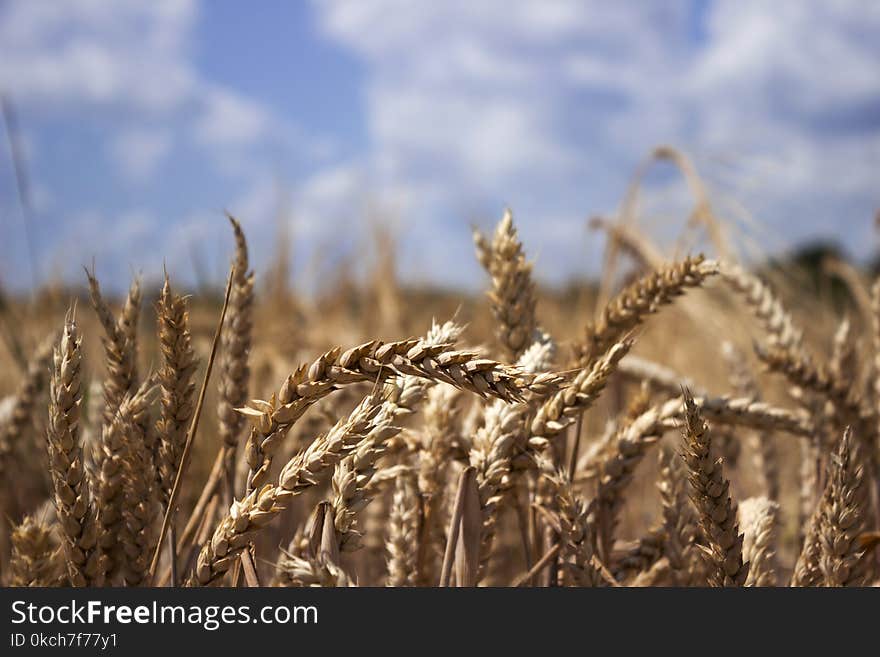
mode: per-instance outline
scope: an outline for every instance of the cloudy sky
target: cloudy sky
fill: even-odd
[[[864,257],[876,247],[872,221],[880,201],[880,2],[840,0],[671,0],[663,2],[516,0],[253,2],[179,0],[0,1],[0,90],[16,110],[29,175],[39,279],[54,275],[77,277],[93,257],[104,277],[159,273],[164,260],[174,275],[191,281],[198,266],[221,278],[231,243],[222,210],[241,216],[252,242],[258,269],[271,255],[279,213],[289,218],[299,270],[313,269],[315,257],[355,251],[378,221],[390,221],[399,235],[403,276],[452,284],[480,283],[470,244],[469,224],[489,225],[509,204],[542,278],[553,283],[597,268],[602,239],[585,228],[588,216],[615,214],[638,165],[660,143],[687,151],[708,185],[719,213],[769,251],[818,236],[835,236],[854,254]],[[21,288],[32,279],[6,135],[0,148],[0,284]],[[642,210],[645,224],[672,235],[687,211],[687,188],[669,166],[652,169]]]

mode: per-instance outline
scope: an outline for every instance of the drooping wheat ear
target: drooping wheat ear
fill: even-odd
[[[791,317],[770,288],[756,276],[733,264],[726,263],[721,266],[721,276],[735,292],[741,296],[763,326],[771,345],[785,349],[801,350],[803,333],[794,323]]]
[[[353,551],[361,546],[361,533],[357,527],[358,515],[373,500],[372,480],[377,471],[379,459],[386,454],[390,443],[380,433],[378,441],[369,436],[357,446],[353,452],[337,464],[331,481],[332,497],[328,512],[332,514],[339,551]],[[387,380],[382,389],[383,407],[381,413],[387,414],[389,422],[416,412],[434,382],[414,375],[403,375]],[[459,326],[451,322],[441,325],[434,325],[422,341],[425,345],[446,344],[457,339],[461,331]]]
[[[186,440],[186,436],[194,410],[195,385],[193,379],[197,366],[188,325],[187,301],[185,297],[173,294],[167,275],[156,307],[159,343],[162,359],[162,363],[158,373],[158,382],[161,388],[161,415],[156,424],[158,444],[158,455],[157,464],[160,486],[161,502],[164,508],[169,499]]]
[[[565,586],[581,586],[590,587],[603,585],[602,575],[593,564],[595,548],[593,505],[587,503],[574,493],[566,472],[556,469],[551,460],[538,453],[536,460],[538,469],[549,488],[549,494],[553,500],[552,508],[547,509],[548,520],[557,534],[560,546],[558,558],[560,583]]]
[[[29,515],[18,525],[13,530],[11,535],[12,549],[9,565],[9,587],[48,587],[61,586],[67,581],[62,568],[63,559],[60,542],[57,534],[58,526],[50,523],[38,515]]]
[[[779,499],[779,460],[775,444],[770,433],[758,432],[750,432],[747,436],[747,440],[752,456],[753,464],[761,489],[770,500],[775,501]],[[728,365],[730,383],[733,390],[737,395],[757,401],[761,399],[760,390],[758,384],[746,363],[745,356],[729,342],[722,343],[722,353]]]
[[[147,380],[135,394],[124,399],[117,417],[119,430],[125,443],[121,472],[122,488],[122,524],[119,536],[119,546],[124,556],[121,573],[127,586],[135,586],[141,584],[146,576],[155,546],[155,516],[160,507],[157,475],[154,457],[144,429],[153,390],[151,382]]]
[[[387,585],[393,587],[411,587],[417,585],[419,578],[417,571],[417,561],[419,521],[418,493],[414,477],[403,475],[396,480],[388,522],[388,531],[386,545],[388,577]]]
[[[340,421],[328,432],[320,436],[303,451],[292,458],[282,469],[277,484],[264,486],[232,504],[230,508],[200,552],[195,570],[188,582],[191,586],[217,583],[230,568],[258,531],[269,524],[284,508],[284,503],[320,482],[324,474],[368,437],[374,441],[388,440],[399,433],[400,429],[391,425],[387,413],[381,413],[384,403],[381,398],[368,397],[344,420]]]
[[[344,570],[336,564],[331,563],[320,557],[306,557],[284,554],[279,560],[277,566],[278,584],[283,587],[326,587],[330,588],[343,587],[353,587],[357,586]]]
[[[869,509],[869,489],[865,463],[862,459],[863,448],[854,437],[852,430],[847,429],[835,454],[828,462],[828,481],[819,507],[816,528],[818,538],[819,558],[818,563],[823,585],[828,587],[863,586],[873,579],[873,554],[863,548],[858,539],[867,528]]]
[[[488,294],[493,315],[496,321],[496,335],[508,362],[514,362],[532,342],[537,325],[535,285],[532,279],[532,264],[527,261],[509,210],[505,210],[504,216],[497,226],[491,246],[490,262],[488,271],[492,280],[492,287]]]
[[[108,574],[111,579],[129,569],[130,553],[137,552],[133,537],[126,527],[124,509],[127,503],[129,472],[133,466],[130,462],[132,450],[138,451],[145,449],[142,427],[148,414],[151,387],[149,381],[133,394],[124,395],[111,423],[102,428],[99,444],[99,467],[95,479],[94,494],[98,510],[98,543],[107,560]]]
[[[103,385],[104,395],[103,424],[108,425],[112,423],[115,414],[124,396],[134,388],[136,378],[134,354],[128,341],[129,335],[119,328],[124,324],[128,332],[132,328],[121,320],[118,324],[102,295],[99,284],[93,273],[86,270],[89,284],[91,303],[104,330],[103,342],[107,372]],[[129,296],[129,300],[133,291],[139,296],[139,288],[133,284]],[[126,307],[130,306],[129,321],[135,304],[133,299],[131,305],[126,301]]]
[[[341,386],[357,382],[382,380],[399,375],[407,375],[449,384],[485,397],[491,396],[511,401],[521,400],[526,393],[545,394],[559,385],[561,378],[551,375],[529,375],[516,368],[483,358],[474,353],[454,350],[450,344],[430,345],[421,339],[388,343],[372,341],[345,351],[337,348],[325,353],[310,365],[303,365],[290,375],[278,393],[268,401],[255,400],[239,411],[249,416],[254,425],[246,449],[246,458],[251,470],[251,488],[257,488],[266,482],[272,454],[289,429],[312,405]]]
[[[739,507],[739,521],[744,533],[743,548],[743,560],[748,563],[749,571],[745,586],[768,587],[778,586],[779,568],[777,558],[780,507],[777,503],[765,497],[757,497],[744,500]]]
[[[700,410],[688,392],[684,396],[685,408],[684,428],[685,442],[684,460],[688,467],[692,499],[700,515],[700,525],[707,542],[704,552],[709,571],[708,584],[713,587],[744,586],[748,573],[748,564],[743,564],[742,547],[743,536],[739,534],[736,515],[736,506],[732,503],[729,493],[729,483],[723,475],[721,460],[713,461],[711,455],[711,441],[708,427],[702,417]]]
[[[458,431],[456,424],[456,402],[461,392],[449,386],[433,386],[428,391],[423,408],[423,426],[419,435],[421,443],[418,453],[418,489],[421,497],[422,515],[422,526],[419,539],[418,571],[421,584],[439,582],[439,569],[445,543],[445,519],[443,515],[446,484],[448,480],[449,456],[453,442]]]
[[[876,415],[865,403],[858,391],[850,383],[835,376],[822,365],[815,365],[807,355],[787,349],[772,347],[765,349],[756,345],[756,354],[769,370],[782,374],[794,386],[814,393],[831,402],[838,422],[841,426],[851,424],[859,428],[869,440],[876,434]]]
[[[45,390],[54,347],[58,337],[54,335],[46,339],[37,349],[28,367],[27,373],[16,394],[7,420],[0,424],[0,480],[7,481],[6,463],[16,445],[20,443],[23,435],[32,423],[34,410],[39,396]]]
[[[660,468],[658,486],[661,501],[664,533],[663,553],[670,565],[670,577],[674,585],[682,586],[691,585],[691,566],[695,558],[694,547],[694,538],[696,531],[696,517],[688,497],[688,486],[681,460],[672,449],[662,449],[660,453]]]
[[[377,462],[388,451],[389,443],[380,433],[376,441],[370,435],[357,446],[355,450],[338,463],[331,480],[332,498],[328,512],[332,514],[339,551],[353,551],[360,547],[361,532],[357,528],[358,515],[370,502],[374,495],[370,485],[377,470]],[[384,401],[380,415],[386,413],[389,423],[416,412],[421,405],[430,389],[435,385],[432,380],[410,374],[391,378],[385,382],[381,394]],[[452,321],[441,325],[434,324],[422,341],[423,345],[448,344],[457,340],[461,332],[461,327]]]
[[[680,296],[689,288],[701,286],[706,279],[718,273],[718,263],[706,260],[701,256],[688,258],[647,275],[625,289],[602,310],[599,319],[587,326],[583,342],[576,347],[576,355],[581,365],[590,364],[613,345],[638,326],[650,315],[657,312],[662,306],[672,303],[676,297]]]
[[[589,409],[604,389],[611,374],[615,371],[620,360],[628,353],[633,343],[630,338],[614,344],[610,345],[606,353],[599,357],[588,367],[580,371],[569,386],[547,399],[537,411],[531,425],[532,441],[538,440],[549,441],[557,436],[566,428],[576,421],[577,417]]]
[[[248,359],[252,340],[253,306],[254,300],[254,273],[249,270],[248,248],[244,233],[238,221],[228,216],[234,231],[236,247],[232,285],[225,322],[221,335],[219,358],[219,390],[218,415],[220,436],[227,449],[226,466],[227,488],[234,489],[234,483],[230,484],[234,476],[235,454],[245,422],[244,417],[234,410],[247,402],[250,372]]]
[[[54,365],[50,388],[49,419],[47,437],[57,516],[60,524],[66,565],[71,584],[78,587],[100,584],[106,567],[97,540],[96,509],[91,496],[91,483],[84,467],[80,437],[80,410],[82,390],[82,367],[81,341],[72,311],[68,311],[60,341],[54,353]]]

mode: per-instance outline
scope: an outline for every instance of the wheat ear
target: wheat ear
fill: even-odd
[[[388,522],[388,534],[386,542],[387,566],[388,573],[387,585],[393,587],[411,587],[417,585],[419,578],[417,563],[419,520],[418,490],[413,475],[397,477],[395,485]]]
[[[54,346],[58,336],[53,335],[48,338],[39,346],[30,362],[24,379],[17,392],[8,418],[5,423],[0,424],[0,480],[7,481],[6,464],[16,445],[20,443],[28,425],[32,423],[34,410],[40,395],[45,389],[52,360]]]
[[[81,342],[72,309],[66,316],[60,341],[54,353],[54,365],[50,388],[48,445],[57,516],[60,525],[66,565],[71,584],[79,587],[100,584],[106,565],[97,542],[96,508],[92,500],[91,483],[84,466],[80,436],[80,418],[82,395],[82,365]]]
[[[250,270],[247,241],[239,222],[231,216],[227,216],[233,228],[236,245],[235,258],[233,263],[234,273],[225,324],[221,332],[221,341],[219,351],[219,397],[218,406],[219,434],[226,448],[225,475],[228,496],[231,503],[234,491],[235,455],[245,423],[244,417],[234,410],[247,402],[250,371],[248,362],[252,339],[254,288],[254,273]]]
[[[476,353],[454,350],[450,344],[428,344],[423,340],[414,339],[390,343],[368,342],[343,352],[339,347],[327,352],[310,364],[301,366],[289,376],[279,391],[269,401],[255,400],[239,410],[250,418],[253,426],[245,452],[250,469],[250,488],[257,489],[267,481],[272,455],[290,428],[309,407],[341,386],[358,382],[382,380],[399,375],[407,375],[449,384],[485,397],[491,396],[510,401],[521,400],[530,390],[542,395],[557,387],[561,379],[551,375],[528,375],[517,368],[479,357]]]
[[[708,542],[704,549],[706,560],[709,566],[708,583],[712,587],[744,586],[748,572],[748,565],[743,563],[742,550],[743,537],[739,533],[736,516],[736,508],[729,495],[729,482],[724,478],[721,460],[713,461],[711,454],[711,441],[708,427],[692,397],[687,393],[684,398],[685,408],[685,421],[684,425],[685,443],[684,459],[688,467],[693,501],[700,514],[700,526]]]
[[[243,549],[247,547],[256,533],[271,522],[279,514],[290,499],[319,483],[324,474],[366,438],[377,441],[387,440],[399,433],[400,429],[390,424],[387,414],[380,413],[384,403],[380,398],[368,397],[343,421],[338,422],[329,432],[320,436],[303,451],[292,458],[282,469],[277,484],[265,485],[232,504],[227,514],[220,522],[200,552],[195,570],[188,582],[191,585],[206,585],[216,583],[231,567]]]
[[[778,542],[780,508],[777,503],[765,497],[745,499],[739,506],[739,521],[744,534],[743,547],[743,560],[748,563],[749,571],[745,586],[768,587],[778,586],[779,567],[776,553]]]
[[[819,553],[818,564],[824,586],[830,587],[863,586],[873,579],[872,554],[864,549],[858,539],[868,526],[869,510],[869,489],[865,463],[862,459],[863,448],[854,437],[852,430],[847,429],[828,467],[828,482],[819,507],[816,527]]]
[[[594,565],[595,539],[593,528],[592,504],[588,504],[574,493],[566,472],[556,469],[548,458],[538,455],[536,458],[538,469],[549,488],[548,494],[553,500],[552,509],[547,510],[546,515],[559,540],[559,572],[561,584],[568,586],[599,586],[603,581],[603,577]]]
[[[688,497],[688,484],[682,463],[673,450],[664,448],[660,453],[660,469],[658,486],[661,502],[664,534],[663,553],[670,565],[670,576],[674,585],[685,586],[692,584],[691,577],[692,566],[696,556],[694,550],[694,539],[696,531],[696,518]]]
[[[186,441],[186,436],[194,410],[195,385],[193,379],[197,366],[188,325],[187,299],[172,292],[167,275],[156,307],[157,313],[158,335],[162,361],[157,377],[161,392],[161,415],[156,424],[158,443],[158,469],[162,506],[167,506]]]
[[[794,323],[791,317],[770,288],[756,276],[737,265],[725,263],[720,268],[721,276],[731,289],[741,296],[763,326],[771,344],[780,348],[800,350],[803,339],[803,333]]]
[[[503,349],[506,361],[514,362],[532,342],[537,325],[535,285],[532,279],[532,265],[527,261],[512,218],[511,210],[507,210],[496,228],[491,247],[488,271],[492,280],[492,287],[488,295],[493,315],[496,321],[495,328],[498,340]]]
[[[11,535],[12,549],[9,565],[9,587],[48,587],[61,586],[65,580],[61,566],[64,558],[61,554],[61,546],[57,535],[58,525],[50,523],[37,515],[29,515],[13,530]]]
[[[94,274],[86,270],[89,286],[91,303],[104,330],[103,342],[107,372],[103,384],[104,396],[103,425],[110,425],[125,394],[133,389],[136,377],[134,357],[127,339],[131,335],[132,325],[125,324],[128,333],[124,333],[102,295],[98,281]],[[129,316],[130,322],[134,302],[125,306],[130,307]],[[139,294],[139,289],[133,284],[130,291]]]
[[[628,287],[602,309],[599,319],[587,326],[583,342],[576,347],[577,357],[582,366],[588,364],[637,327],[650,315],[657,312],[662,306],[670,304],[688,288],[699,287],[708,278],[718,273],[718,263],[706,260],[701,256],[696,256],[668,266],[647,275]]]

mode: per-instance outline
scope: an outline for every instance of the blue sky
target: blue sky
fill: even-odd
[[[220,278],[232,245],[221,211],[228,209],[243,219],[258,269],[271,257],[279,212],[290,222],[298,281],[303,285],[336,256],[366,242],[375,221],[390,221],[399,236],[401,273],[406,279],[475,286],[482,282],[470,245],[470,223],[488,227],[509,204],[542,280],[557,282],[598,269],[603,239],[585,228],[588,216],[615,215],[636,169],[655,145],[672,144],[690,155],[707,184],[716,210],[730,225],[731,236],[748,251],[771,252],[817,236],[833,236],[860,258],[875,250],[872,217],[880,206],[880,3],[848,1],[671,0],[662,3],[543,0],[412,2],[385,0],[327,0],[322,2],[56,1],[0,0],[0,90],[14,101],[21,124],[32,190],[39,276],[81,277],[81,266],[95,259],[102,278],[160,274],[163,260],[176,278],[192,281],[197,260]],[[0,284],[21,288],[30,278],[13,173],[5,140],[0,151]],[[666,165],[651,169],[639,207],[641,224],[660,239],[672,239],[686,220],[690,198],[683,180]]]

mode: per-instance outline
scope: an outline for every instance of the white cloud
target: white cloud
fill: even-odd
[[[119,134],[110,145],[111,156],[119,163],[125,176],[132,181],[138,182],[150,178],[171,150],[172,142],[169,131],[160,129],[136,129]]]
[[[185,47],[186,38],[197,15],[195,0],[163,0],[147,3],[128,0],[110,3],[99,0],[80,0],[72,2],[5,2],[0,13],[0,86],[23,102],[75,104],[112,104],[151,112],[166,111],[185,101],[195,82],[196,74],[189,63]]]
[[[293,129],[284,125],[264,104],[205,78],[196,66],[190,49],[201,7],[197,0],[161,0],[157,2],[93,0],[73,0],[69,2],[33,2],[18,0],[0,5],[0,90],[11,94],[21,106],[38,108],[41,114],[65,118],[78,113],[104,112],[104,125],[113,126],[112,116],[123,117],[125,125],[160,121],[181,123],[201,147],[217,150],[246,147],[267,137],[271,125],[274,134],[294,138]],[[140,168],[149,168],[149,154],[165,153],[156,140],[147,148],[141,149],[144,157],[140,162],[123,158],[126,173],[141,175]],[[116,135],[116,152],[128,151],[124,144],[132,135]]]
[[[535,236],[530,248],[547,254],[545,276],[582,265],[584,249],[571,247],[589,213],[611,211],[623,195],[631,174],[652,146],[669,142],[692,154],[700,170],[719,198],[735,198],[791,240],[824,232],[844,237],[859,254],[865,254],[864,232],[829,228],[827,217],[870,223],[871,208],[880,205],[875,176],[880,164],[880,129],[874,109],[880,102],[880,81],[875,67],[879,54],[880,8],[853,1],[764,3],[759,0],[716,0],[705,5],[705,16],[695,16],[693,3],[490,1],[475,3],[464,0],[430,4],[384,1],[339,0],[314,3],[324,34],[361,57],[367,70],[368,124],[372,146],[366,161],[381,188],[403,189],[427,183],[441,190],[439,215],[460,209],[462,204],[498,210],[502,203],[512,203],[525,234]],[[545,221],[551,218],[556,229],[547,231]]]
[[[224,89],[210,88],[203,94],[204,112],[196,124],[196,137],[200,142],[210,145],[234,145],[249,144],[266,135],[271,120],[269,112],[258,103]]]

